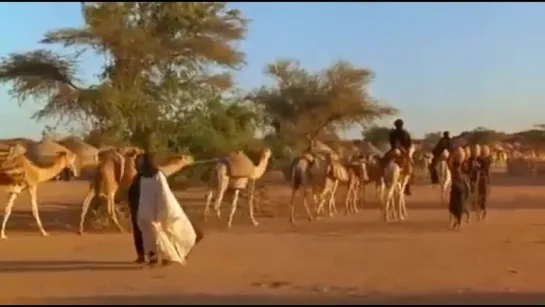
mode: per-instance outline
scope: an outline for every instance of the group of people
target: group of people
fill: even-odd
[[[165,176],[154,163],[152,153],[146,152],[137,159],[137,173],[128,190],[128,196],[133,232],[134,245],[137,256],[136,262],[141,264],[147,261],[149,265],[164,264],[179,263],[184,264],[190,251],[203,237],[199,228],[195,226],[187,216],[171,190]]]
[[[490,179],[490,169],[492,162],[488,146],[481,147],[476,143],[470,151],[468,147],[462,148],[454,145],[448,131],[444,131],[441,139],[440,139],[432,151],[432,160],[429,166],[430,177],[433,184],[437,184],[439,180],[436,168],[438,162],[443,158],[447,160],[452,177],[452,183],[449,202],[449,207],[456,212],[451,212],[456,216],[461,215],[457,211],[461,210],[464,211],[469,195],[476,195],[476,204],[480,210],[486,214],[486,202],[489,191]],[[412,145],[412,140],[410,135],[404,128],[404,124],[401,119],[397,119],[394,123],[394,129],[390,132],[389,139],[391,150],[385,154],[382,160],[383,165],[388,161],[390,154],[393,150],[398,149],[405,156],[408,152]],[[464,153],[468,151],[467,156],[462,157],[454,156],[455,150],[461,150],[465,149]],[[410,185],[411,179],[405,189],[404,193],[411,196]],[[442,153],[446,151],[449,153],[450,159]]]

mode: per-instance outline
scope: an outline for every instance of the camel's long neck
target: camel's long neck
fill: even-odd
[[[164,177],[168,177],[175,173],[179,171],[183,168],[188,165],[188,163],[181,161],[175,161],[159,167],[160,171],[166,176]]]
[[[37,182],[35,183],[43,182],[49,180],[54,177],[58,175],[66,166],[63,158],[57,158],[52,165],[45,167],[40,167],[35,164],[25,157],[23,160],[24,166],[27,171],[32,174],[32,176]]]
[[[267,168],[269,160],[268,158],[262,157],[259,162],[259,163],[255,168],[251,179],[257,179],[263,176],[263,175]]]

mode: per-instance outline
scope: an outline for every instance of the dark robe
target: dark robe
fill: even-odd
[[[457,162],[453,162],[451,167],[452,183],[450,192],[449,203],[449,212],[453,215],[456,220],[456,224],[459,225],[463,214],[465,210],[465,206],[469,196],[469,189],[465,167],[464,165]]]

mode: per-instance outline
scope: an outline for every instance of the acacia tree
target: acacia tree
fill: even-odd
[[[334,133],[353,125],[366,125],[376,119],[396,113],[395,109],[378,103],[368,92],[368,87],[374,76],[373,72],[367,69],[355,67],[346,61],[340,61],[319,72],[311,72],[301,67],[299,63],[295,61],[280,60],[267,66],[265,70],[266,74],[273,78],[274,82],[273,86],[264,86],[254,91],[247,97],[261,109],[263,116],[263,122],[272,128],[274,134],[284,142],[291,145],[317,137],[322,133]]]
[[[153,129],[167,129],[171,119],[183,119],[198,103],[202,103],[202,90],[221,92],[231,86],[229,69],[236,69],[243,64],[244,55],[234,47],[234,43],[244,38],[247,22],[238,10],[228,8],[225,2],[89,2],[81,4],[84,26],[77,28],[65,28],[48,31],[40,42],[46,45],[59,44],[66,48],[66,52],[60,54],[47,49],[12,54],[3,59],[0,66],[0,81],[12,83],[11,93],[21,104],[31,99],[42,103],[42,108],[33,115],[35,119],[54,118],[67,121],[86,120],[95,129],[114,131],[127,137],[136,137]],[[80,54],[91,50],[104,58],[104,64],[95,84],[85,87],[76,74]],[[217,73],[218,67],[227,69]]]
[[[381,126],[370,126],[363,131],[362,134],[364,140],[376,146],[383,143],[388,143],[389,141],[389,136],[391,129],[387,127]]]

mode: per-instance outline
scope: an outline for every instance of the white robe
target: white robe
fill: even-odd
[[[164,175],[160,171],[156,175],[150,178],[141,177],[140,186],[140,190],[139,205],[137,217],[139,227],[142,233],[144,247],[147,253],[152,252],[156,252],[164,259],[184,264],[186,256],[195,244],[197,235],[191,223],[172,192]]]

